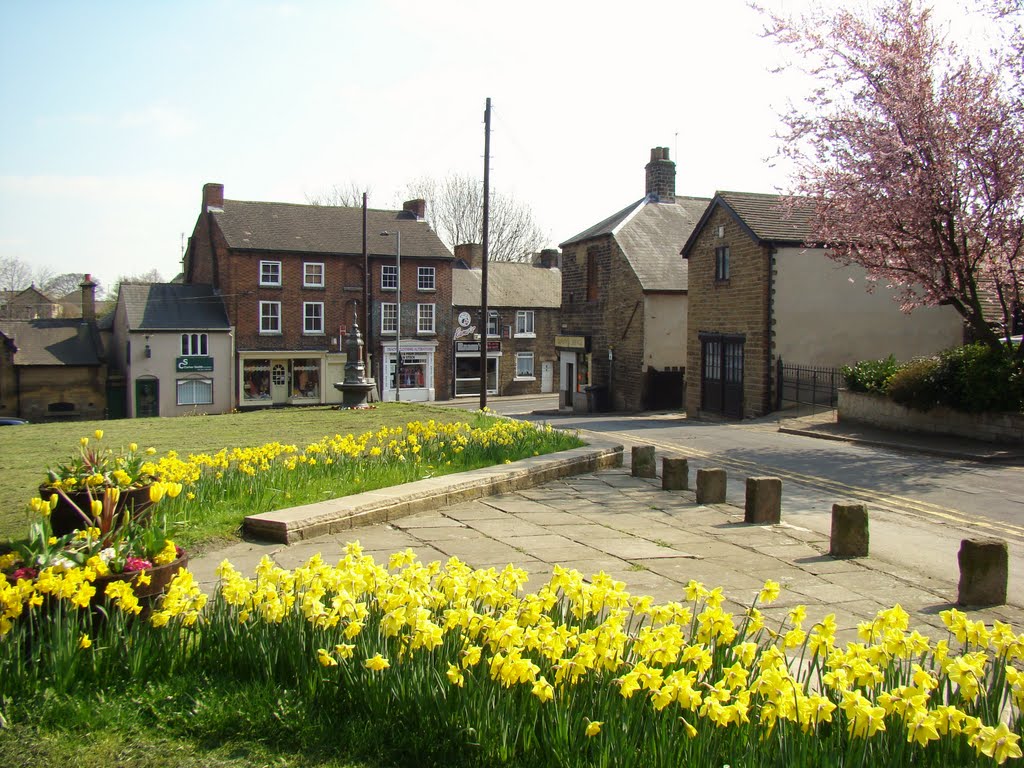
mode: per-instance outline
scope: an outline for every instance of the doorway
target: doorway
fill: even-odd
[[[135,385],[135,416],[138,418],[159,417],[159,380],[155,378],[138,378]]]
[[[541,368],[541,393],[551,393],[553,390],[553,362],[549,361],[543,361]]]
[[[701,373],[701,410],[731,418],[742,418],[743,410],[744,348],[744,338],[714,334],[700,336],[702,350]]]

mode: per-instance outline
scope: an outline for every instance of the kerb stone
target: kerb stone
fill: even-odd
[[[656,478],[656,469],[655,446],[633,446],[631,449],[631,473],[633,477],[650,478]]]
[[[726,503],[726,494],[727,474],[725,469],[698,469],[696,476],[696,503],[701,504],[707,504]]]
[[[778,524],[781,520],[781,502],[782,484],[780,478],[770,477],[749,477],[746,481],[745,512],[745,522],[749,524]]]
[[[960,574],[958,594],[958,604],[965,606],[991,606],[1002,605],[1006,602],[1008,579],[1008,550],[1006,541],[997,539],[963,539],[958,555]]]
[[[688,460],[684,458],[668,457],[664,457],[662,465],[662,488],[669,491],[676,490],[688,490]]]
[[[832,509],[830,548],[829,555],[836,558],[844,558],[867,557],[869,553],[869,519],[866,504],[856,503],[845,504],[841,503],[834,503]]]

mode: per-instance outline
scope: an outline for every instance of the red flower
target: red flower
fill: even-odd
[[[24,566],[14,571],[12,575],[13,580],[16,582],[20,579],[32,580],[38,576],[38,570],[33,567]]]
[[[123,572],[127,573],[151,569],[153,566],[151,562],[145,559],[134,557],[128,557],[125,561]]]

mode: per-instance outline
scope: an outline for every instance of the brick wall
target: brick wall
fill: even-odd
[[[94,366],[22,366],[20,370],[21,407],[18,415],[33,422],[52,421],[48,408],[49,404],[60,402],[73,404],[74,410],[68,417],[75,420],[96,420],[106,418],[106,393],[107,365]]]
[[[699,414],[701,402],[701,333],[741,334],[744,338],[743,417],[761,416],[771,410],[773,384],[769,357],[771,340],[768,324],[771,261],[766,249],[757,245],[722,208],[718,208],[703,228],[690,254],[686,383],[686,407],[689,414]],[[727,281],[715,282],[715,248],[724,244],[730,247],[730,275]],[[718,236],[719,226],[724,228],[723,237]]]

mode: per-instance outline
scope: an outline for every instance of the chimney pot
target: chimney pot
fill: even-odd
[[[82,318],[83,322],[94,321],[96,317],[95,304],[95,295],[96,283],[92,281],[90,274],[85,274],[84,278],[80,286],[82,293]]]
[[[669,147],[656,147],[651,149],[651,159],[646,168],[646,194],[655,201],[670,203],[675,203],[675,163],[669,160]]]
[[[206,183],[203,188],[203,210],[208,211],[212,209],[222,210],[224,203],[224,185],[219,183]]]
[[[483,253],[481,244],[469,243],[455,245],[454,253],[455,259],[462,259],[470,269],[482,268],[482,257]]]
[[[426,201],[423,199],[415,199],[403,202],[403,211],[413,214],[417,220],[421,220],[425,219],[425,211]]]

